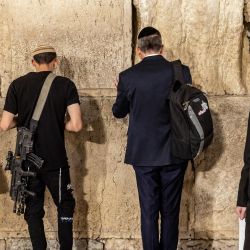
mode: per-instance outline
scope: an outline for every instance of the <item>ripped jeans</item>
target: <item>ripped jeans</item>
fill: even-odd
[[[27,222],[30,236],[33,248],[33,250],[46,250],[47,244],[44,229],[43,218],[45,214],[44,207],[44,198],[45,188],[47,187],[52,197],[54,202],[57,207],[58,221],[58,235],[60,246],[60,250],[71,250],[73,243],[73,216],[75,205],[75,201],[72,194],[72,190],[70,182],[70,178],[69,169],[60,169],[53,171],[39,172],[36,177],[29,178],[28,186],[28,190],[36,193],[36,196],[34,197],[29,196],[26,200],[26,208],[25,212],[24,217]]]

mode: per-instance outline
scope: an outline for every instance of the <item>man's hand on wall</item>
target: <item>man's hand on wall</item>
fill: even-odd
[[[247,207],[241,207],[237,206],[236,209],[236,213],[241,220],[243,220],[246,216],[246,211]]]
[[[117,90],[119,80],[118,79],[117,77],[114,81],[114,85]]]

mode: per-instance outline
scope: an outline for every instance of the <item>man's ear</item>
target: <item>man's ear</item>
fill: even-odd
[[[59,62],[57,58],[55,58],[51,63],[51,64],[54,69],[58,66]]]
[[[55,60],[55,66],[57,66],[61,63],[60,62],[57,57]]]
[[[139,56],[140,59],[142,59],[146,56],[145,55],[140,48],[137,47],[136,51],[138,56]]]
[[[32,58],[32,62],[31,60],[33,66],[36,67],[37,65],[36,61],[33,59]]]

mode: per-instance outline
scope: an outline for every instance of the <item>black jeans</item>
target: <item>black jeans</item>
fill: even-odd
[[[52,196],[54,202],[57,207],[58,217],[58,234],[60,246],[60,250],[71,250],[73,243],[73,216],[75,204],[75,201],[72,194],[72,190],[70,182],[70,178],[69,169],[59,169],[59,170],[47,172],[39,172],[36,177],[29,178],[28,186],[28,190],[35,192],[37,196],[33,197],[29,196],[26,200],[26,208],[25,212],[24,217],[27,222],[30,236],[32,244],[34,250],[46,250],[47,244],[45,235],[43,222],[43,218],[45,214],[44,209],[44,197],[45,187],[47,187],[49,191]]]
[[[141,227],[143,246],[143,250],[176,250],[178,242],[178,234],[179,216],[181,196],[184,177],[187,165],[187,163],[183,164],[153,167],[134,166],[137,182],[141,212]],[[160,236],[159,233],[159,213],[161,215]]]

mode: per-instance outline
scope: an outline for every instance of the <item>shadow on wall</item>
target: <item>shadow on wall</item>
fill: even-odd
[[[214,136],[212,144],[195,160],[195,172],[191,171],[192,170],[187,171],[185,181],[183,193],[183,198],[182,205],[188,208],[189,218],[187,229],[187,232],[183,232],[184,234],[181,240],[180,240],[178,249],[182,250],[191,248],[195,250],[196,249],[210,250],[214,249],[213,244],[213,236],[209,230],[209,229],[213,228],[213,219],[212,217],[208,229],[206,229],[205,223],[202,232],[195,232],[196,226],[195,228],[196,220],[202,218],[201,212],[207,214],[207,216],[212,216],[213,206],[214,201],[209,191],[203,188],[203,184],[199,182],[195,183],[197,179],[196,178],[201,174],[205,174],[214,168],[223,153],[225,149],[223,134],[222,122],[217,113],[211,110],[214,126]],[[217,181],[216,176],[213,176],[213,181],[216,185]],[[198,240],[201,238],[207,239],[205,240]],[[183,206],[182,211],[185,212]],[[199,218],[195,218],[197,214]],[[182,215],[181,218],[186,219]],[[199,190],[197,191],[197,185]],[[195,246],[193,245],[195,240]]]
[[[98,184],[104,182],[106,175],[106,168],[104,165],[98,166],[95,162],[98,152],[92,151],[92,147],[90,143],[89,146],[90,152],[86,153],[87,147],[86,143],[88,142],[98,144],[104,144],[106,140],[106,136],[99,106],[96,100],[88,95],[85,101],[80,105],[83,112],[84,120],[84,130],[78,134],[71,133],[67,133],[67,142],[71,165],[71,174],[75,197],[76,198],[75,223],[74,225],[75,231],[79,237],[88,237],[89,232],[93,230],[88,228],[88,221],[94,219],[90,217],[87,218],[88,214],[93,214],[88,212],[89,206],[86,199],[86,195],[88,196],[92,207],[99,211],[99,205],[98,196],[99,198]],[[91,224],[97,226],[97,229],[101,220],[101,215],[100,212]],[[92,165],[87,167],[87,157],[91,158],[91,163],[89,160],[88,163]],[[89,174],[88,180],[84,179]],[[89,190],[83,190],[87,186]],[[98,162],[100,161],[99,154],[98,156]],[[106,162],[104,158],[102,162]],[[83,182],[87,181],[87,185]]]
[[[75,73],[71,66],[71,64],[69,60],[65,57],[64,56],[59,58],[60,63],[59,66],[60,73],[64,76],[72,80],[73,80]]]
[[[6,175],[4,172],[4,170],[5,166],[3,165],[1,165],[0,168],[0,194],[2,194],[7,193],[9,189],[7,180]]]
[[[84,82],[85,86],[89,86],[89,82],[88,73],[86,67],[86,62],[87,62],[84,58],[74,57],[75,56],[70,57],[60,56],[58,57],[59,61],[59,66],[57,70],[56,69],[56,73],[66,77],[70,79],[75,82],[75,83],[77,87],[80,82]]]
[[[197,179],[202,174],[203,175],[202,180],[204,180],[204,176],[215,167],[222,154],[224,153],[225,147],[223,132],[222,122],[219,116],[219,114],[211,110],[213,120],[214,128],[214,136],[212,144],[195,160],[195,170],[193,182],[193,188],[189,188],[185,191],[190,192],[188,197],[193,197],[193,200],[189,202],[194,205],[189,207],[194,208],[190,211],[193,222],[191,226],[193,233],[193,239],[191,240],[196,240],[196,244],[195,247],[193,246],[194,242],[190,242],[185,240],[181,241],[180,244],[179,250],[183,250],[188,248],[192,246],[192,249],[197,249],[210,250],[214,249],[213,244],[213,237],[212,232],[208,230],[214,228],[212,215],[214,200],[211,194],[211,190],[206,190],[206,184],[203,189],[203,183],[200,182],[196,183]],[[198,219],[199,221],[204,216],[211,216],[211,220],[209,220],[209,225],[207,229],[205,222],[201,231],[199,225],[199,232],[195,232],[195,225]],[[213,182],[215,185],[218,183],[216,175],[213,175]],[[204,238],[209,240],[198,240]],[[203,220],[207,221],[207,217]],[[200,221],[198,224],[202,224]]]
[[[106,156],[105,147],[101,147],[97,146],[93,147],[92,143],[97,144],[105,144],[106,140],[106,133],[100,107],[100,102],[92,96],[84,96],[84,99],[81,99],[81,108],[83,116],[83,121],[84,125],[83,130],[79,133],[66,133],[66,146],[69,159],[71,175],[71,179],[74,191],[74,196],[76,200],[75,216],[74,221],[74,236],[76,239],[87,238],[91,237],[91,232],[101,230],[101,217],[100,202],[98,198],[100,195],[100,190],[98,189],[105,179],[106,175],[106,165],[105,167]],[[60,72],[65,76],[73,80],[75,74],[68,59],[62,56],[60,66]],[[99,211],[93,215],[92,215],[92,210]],[[88,225],[94,225],[94,229],[88,227]],[[88,210],[91,205],[91,211]],[[99,158],[103,156],[103,160]],[[97,165],[101,163],[102,162],[101,166]],[[79,245],[79,250],[82,249]]]
[[[69,160],[71,179],[73,189],[73,193],[76,203],[74,218],[74,236],[75,240],[88,238],[92,236],[92,231],[97,231],[101,226],[100,222],[101,222],[100,202],[98,198],[100,195],[98,188],[105,178],[106,176],[106,166],[104,165],[100,166],[96,164],[94,157],[96,157],[98,162],[100,162],[100,156],[97,157],[99,147],[92,147],[92,143],[97,144],[104,144],[106,140],[106,134],[104,129],[103,120],[100,111],[99,104],[96,99],[95,99],[90,96],[84,98],[84,100],[81,104],[81,108],[83,116],[84,127],[82,131],[78,133],[65,132],[66,140],[66,147]],[[74,249],[82,250],[86,248],[81,245],[76,244]],[[52,213],[54,213],[54,206],[50,208]],[[93,211],[92,210],[98,211],[92,217]],[[88,228],[94,224],[95,228]],[[105,152],[101,156],[105,157]],[[55,227],[53,231],[58,230]],[[104,158],[102,162],[106,162]],[[90,205],[91,207],[91,211],[89,211]],[[51,224],[53,229],[54,224]],[[87,158],[91,159],[89,162]]]
[[[212,142],[206,150],[199,156],[195,162],[198,167],[196,168],[196,172],[204,172],[209,171],[214,168],[216,164],[219,159],[224,152],[225,148],[223,135],[223,131],[221,119],[219,117],[218,113],[212,110],[210,110],[212,115],[214,127],[214,137]]]

